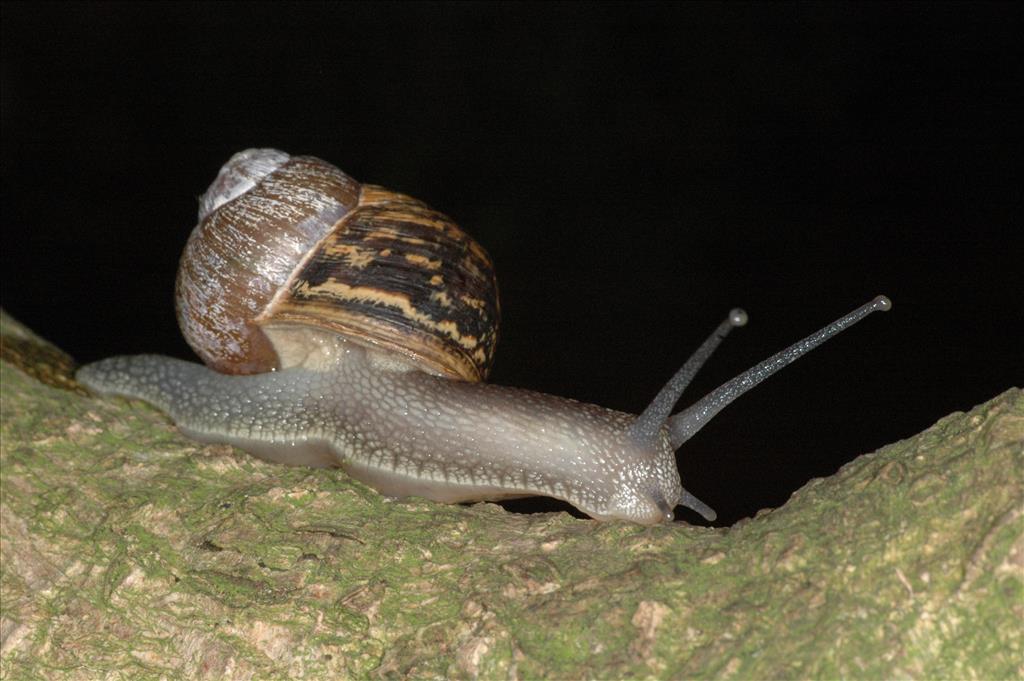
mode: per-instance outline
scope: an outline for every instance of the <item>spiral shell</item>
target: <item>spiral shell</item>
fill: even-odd
[[[286,327],[314,328],[339,334],[366,346],[401,355],[426,372],[474,381],[483,380],[489,371],[497,338],[500,308],[492,262],[483,248],[446,216],[411,197],[372,185],[362,185],[323,160],[266,149],[249,149],[232,157],[200,200],[199,223],[192,232],[181,259],[176,286],[178,320],[187,341],[206,364],[223,373],[260,373],[289,365],[289,355],[271,329]]]

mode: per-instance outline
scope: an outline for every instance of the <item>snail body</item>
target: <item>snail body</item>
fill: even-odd
[[[637,456],[624,434],[633,416],[545,394],[440,377],[417,370],[381,366],[365,347],[339,340],[331,350],[337,360],[315,369],[298,367],[262,374],[234,376],[213,372],[198,364],[154,356],[105,359],[86,382],[91,385],[102,380],[106,392],[136,396],[164,410],[188,436],[203,441],[228,443],[273,462],[321,467],[340,466],[351,476],[391,497],[417,496],[444,502],[491,500],[542,493],[567,500],[598,518],[609,518],[630,503],[638,507],[632,514],[639,519],[653,512],[648,503],[668,513],[681,494],[673,451],[666,441],[656,457]],[[614,456],[593,458],[594,451],[610,451]]]
[[[407,196],[356,182],[324,161],[271,150],[249,150],[233,156],[201,200],[200,218],[183,255],[177,286],[179,320],[186,338],[207,366],[154,355],[109,358],[79,369],[78,380],[96,393],[141,398],[167,413],[185,434],[200,441],[230,443],[267,460],[294,465],[335,466],[390,497],[418,496],[447,503],[542,495],[565,500],[596,519],[653,524],[671,520],[679,503],[713,520],[716,514],[682,487],[673,452],[728,403],[782,367],[875,310],[892,306],[882,295],[730,381],[684,411],[669,416],[682,391],[728,332],[747,321],[744,312],[734,309],[639,417],[570,399],[485,383],[496,343],[499,310],[496,285],[487,253],[446,216]]]

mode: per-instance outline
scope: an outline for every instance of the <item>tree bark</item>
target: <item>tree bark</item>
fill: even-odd
[[[70,379],[71,360],[5,316],[3,320],[0,575],[0,675],[4,678],[339,678],[384,677],[555,678],[1019,678],[1024,672],[1024,483],[1024,392],[1014,388],[966,413],[952,413],[921,434],[857,458],[830,478],[812,480],[780,507],[724,529],[675,524],[651,528],[574,519],[565,514],[516,515],[493,505],[449,506],[422,501],[391,502],[339,472],[268,465],[228,447],[199,445],[181,437],[161,414],[141,403],[90,398]]]

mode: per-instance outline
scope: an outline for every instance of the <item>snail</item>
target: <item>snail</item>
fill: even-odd
[[[81,367],[76,378],[95,394],[140,398],[167,413],[185,435],[202,442],[230,443],[263,459],[287,464],[337,468],[390,497],[416,496],[452,503],[541,495],[562,499],[594,519],[654,524],[674,520],[674,508],[683,505],[714,521],[716,513],[681,486],[674,451],[731,401],[789,363],[872,312],[888,310],[892,303],[882,295],[729,381],[688,408],[671,414],[682,392],[729,331],[747,322],[745,312],[734,308],[639,416],[536,392],[485,383],[497,339],[499,304],[491,260],[483,248],[446,216],[406,195],[358,182],[323,160],[266,149],[251,149],[232,156],[200,201],[199,220],[185,247],[176,282],[177,314],[183,334],[206,366],[157,355],[117,356]]]

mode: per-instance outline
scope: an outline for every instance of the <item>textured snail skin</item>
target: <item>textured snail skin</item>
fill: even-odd
[[[665,434],[654,450],[639,449],[626,434],[636,416],[531,391],[437,377],[402,365],[355,344],[324,334],[316,358],[296,367],[268,373],[243,376],[222,375],[198,364],[155,355],[111,358],[83,367],[77,379],[95,393],[140,398],[165,411],[188,436],[202,441],[229,443],[273,462],[320,467],[336,466],[386,495],[395,497],[416,496],[447,503],[543,495],[563,499],[594,518],[653,524],[669,520],[683,493],[673,451]]]

